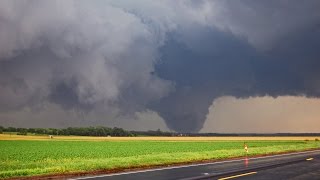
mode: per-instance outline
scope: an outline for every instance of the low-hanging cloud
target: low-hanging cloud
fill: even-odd
[[[191,0],[179,1],[112,1],[40,1],[0,1],[0,113],[17,112],[26,107],[41,110],[46,103],[58,105],[65,111],[79,111],[84,113],[101,112],[99,118],[104,118],[106,113],[112,114],[112,118],[128,119],[136,117],[138,112],[148,112],[154,116],[161,115],[169,128],[178,131],[197,131],[201,129],[212,101],[220,96],[229,95],[242,98],[256,96],[304,95],[318,98],[320,84],[319,73],[320,63],[317,59],[320,39],[319,27],[320,17],[318,1],[310,1],[302,3],[298,1],[270,1],[266,2],[248,1],[195,1]]]
[[[156,60],[159,37],[153,35],[150,28],[141,22],[139,18],[118,8],[107,5],[102,9],[95,8],[96,5],[91,5],[84,3],[69,1],[3,1],[1,7],[1,49],[0,54],[3,80],[1,88],[5,90],[1,94],[1,98],[16,96],[15,105],[24,104],[36,97],[43,96],[39,99],[48,100],[60,104],[68,108],[72,108],[78,105],[83,106],[107,105],[116,102],[126,89],[140,92],[145,100],[160,98],[170,91],[170,82],[158,78],[152,75],[154,61]]]

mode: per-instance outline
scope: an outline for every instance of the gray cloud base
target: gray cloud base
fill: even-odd
[[[26,107],[35,108],[45,103],[57,104],[67,111],[74,109],[88,113],[92,111],[110,112],[120,117],[130,116],[142,111],[153,110],[165,119],[167,126],[171,129],[184,132],[197,131],[202,128],[209,107],[214,99],[222,96],[229,95],[241,98],[269,95],[273,96],[290,95],[302,95],[319,97],[320,76],[319,72],[320,64],[319,58],[320,37],[319,26],[320,20],[319,1],[271,1],[265,2],[247,1],[140,1],[127,1],[0,1],[0,112],[16,112]]]

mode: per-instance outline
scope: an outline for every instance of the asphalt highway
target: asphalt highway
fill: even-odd
[[[95,180],[126,180],[137,179],[142,180],[146,179],[151,180],[160,180],[181,179],[185,180],[208,179],[218,179],[222,180],[233,179],[270,179],[274,180],[279,179],[294,179],[309,180],[315,179],[320,180],[320,150],[315,150],[317,151],[302,152],[278,155],[254,158],[247,158],[209,163],[188,165],[184,166],[178,166],[146,170],[104,175],[74,178],[78,180],[82,179]]]

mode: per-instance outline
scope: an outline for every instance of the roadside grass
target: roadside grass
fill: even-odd
[[[57,140],[53,141],[48,140],[44,141],[38,141],[2,140],[0,143],[1,154],[0,155],[0,178],[4,178],[67,173],[100,170],[109,170],[123,168],[129,168],[145,166],[165,165],[175,163],[181,163],[205,160],[216,160],[244,156],[243,141],[61,141]],[[249,146],[249,152],[248,156],[263,155],[292,151],[298,151],[317,148],[320,147],[319,141],[245,141]]]

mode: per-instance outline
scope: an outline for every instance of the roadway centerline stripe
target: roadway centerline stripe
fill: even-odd
[[[219,178],[218,180],[224,180],[231,179],[239,177],[246,176],[258,173],[256,172],[250,172],[248,173],[247,173],[236,175],[223,178]]]
[[[309,158],[305,160],[310,161],[314,159],[312,158]]]

